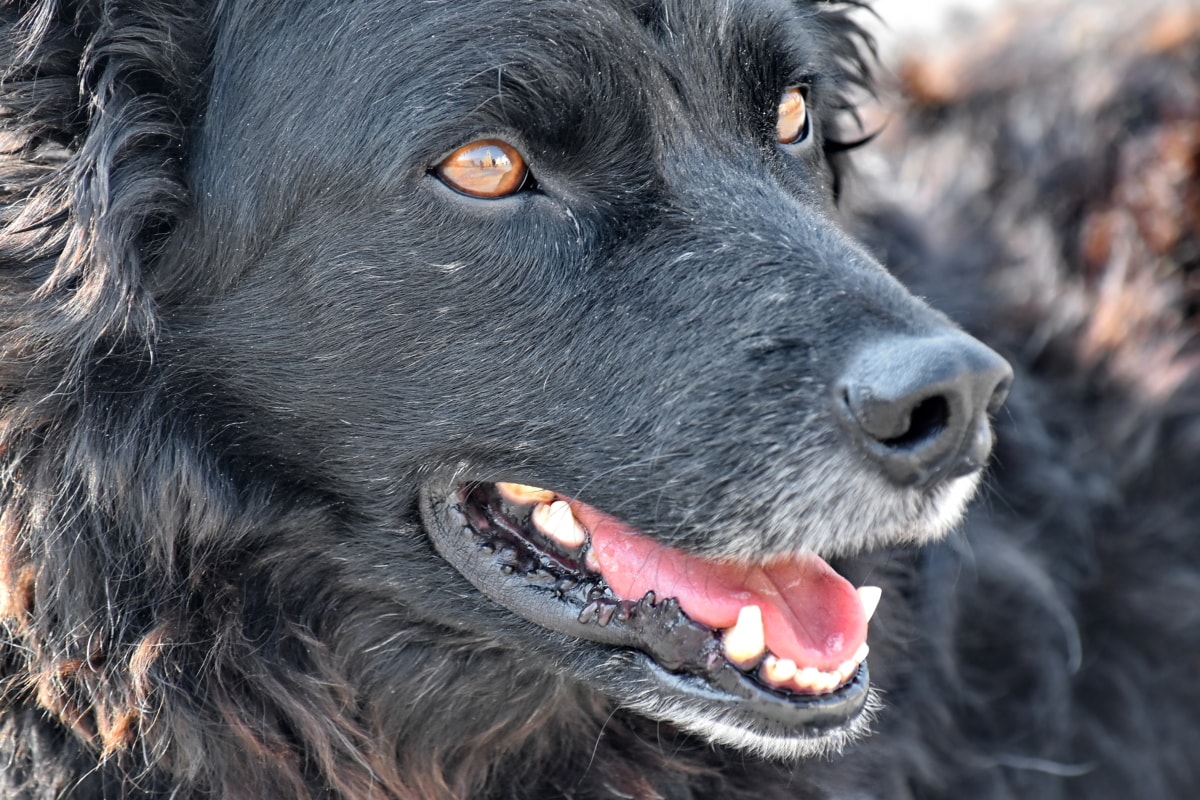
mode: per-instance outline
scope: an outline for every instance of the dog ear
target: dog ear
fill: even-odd
[[[123,350],[144,361],[153,348],[156,313],[146,280],[164,238],[187,206],[184,161],[188,128],[198,112],[209,39],[209,11],[199,3],[168,4],[146,0],[14,0],[0,5],[0,619],[22,644],[0,652],[0,674],[7,674],[6,658],[27,661],[18,671],[41,676],[34,688],[38,707],[111,750],[128,742],[131,701],[100,678],[99,641],[119,650],[128,625],[118,613],[101,620],[109,586],[136,572],[120,561],[112,526],[92,498],[97,487],[118,486],[120,473],[99,471],[94,447],[110,435],[95,376],[107,356]],[[0,680],[0,716],[30,689]]]
[[[0,13],[0,236],[4,260],[19,267],[1,277],[6,328],[19,316],[28,330],[42,328],[47,342],[70,342],[77,362],[107,339],[112,344],[128,335],[150,340],[154,330],[154,309],[143,283],[161,242],[187,204],[183,162],[188,128],[197,114],[209,44],[209,10],[199,2],[172,8],[153,2],[38,2],[7,3]]]

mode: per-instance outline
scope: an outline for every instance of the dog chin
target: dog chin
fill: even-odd
[[[923,523],[918,527],[914,538],[917,543],[928,543],[942,538],[959,525],[965,514],[968,504],[975,494],[982,480],[982,472],[975,472],[965,476],[956,478],[940,488],[939,495],[931,506]]]
[[[876,714],[884,707],[877,691],[872,688],[862,711],[843,727],[823,732],[800,735],[769,730],[760,724],[746,724],[734,714],[719,715],[701,712],[685,702],[648,695],[630,704],[631,709],[648,718],[665,723],[713,744],[733,749],[752,757],[783,762],[793,762],[836,755],[849,745],[869,735]]]

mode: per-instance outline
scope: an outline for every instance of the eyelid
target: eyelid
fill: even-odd
[[[529,171],[524,158],[516,148],[501,139],[483,139],[471,142],[457,149],[435,166],[434,172],[443,183],[463,194],[484,199],[498,199],[516,194],[528,183]]]

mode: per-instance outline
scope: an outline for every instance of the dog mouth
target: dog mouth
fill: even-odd
[[[846,727],[862,713],[869,693],[867,625],[881,594],[876,587],[854,587],[818,555],[807,552],[757,563],[709,560],[665,545],[611,515],[552,490],[509,483],[469,483],[444,491],[422,490],[421,506],[432,540],[439,553],[483,594],[523,619],[594,645],[634,651],[652,672],[660,691],[709,706],[715,715],[743,717],[791,734],[818,734]]]

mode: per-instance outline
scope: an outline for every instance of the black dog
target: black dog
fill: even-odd
[[[1,558],[4,792],[15,797],[778,797],[1031,796],[1015,774],[1104,775],[1076,756],[1102,751],[1070,738],[1119,726],[1057,724],[1071,685],[1021,682],[1063,641],[1043,599],[1058,596],[1014,539],[985,517],[980,586],[958,587],[962,548],[893,549],[938,540],[959,520],[993,444],[989,419],[1008,393],[1009,365],[905,290],[834,222],[851,91],[865,84],[867,40],[837,5],[600,0],[459,3],[42,2],[4,6],[4,162]],[[977,690],[1019,697],[1021,711],[979,720]],[[1021,748],[1026,721],[1067,737],[1062,750]],[[887,689],[877,736],[865,737],[880,684]],[[1176,765],[1155,787],[1187,786],[1192,767]],[[906,223],[877,210],[872,240]],[[914,235],[898,259],[934,253]],[[1013,464],[1039,460],[1028,433]],[[865,655],[877,583],[884,595]],[[1164,757],[1187,742],[1176,726]],[[956,765],[953,752],[994,759]],[[1007,638],[962,635],[969,625]]]

